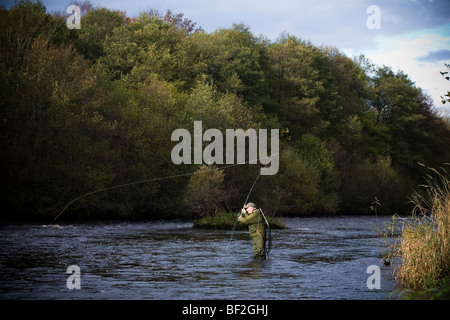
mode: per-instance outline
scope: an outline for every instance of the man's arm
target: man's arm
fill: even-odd
[[[239,217],[238,216],[238,221],[243,223],[247,225],[253,224],[258,222],[258,220],[260,212],[259,210],[255,210],[254,212],[250,214],[246,213],[241,213]]]

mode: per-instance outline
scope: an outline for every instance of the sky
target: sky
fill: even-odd
[[[395,71],[404,71],[412,81],[432,97],[436,107],[450,112],[450,104],[442,105],[440,97],[450,91],[450,81],[445,80],[438,72],[447,70],[444,63],[450,64],[450,0],[275,0],[91,0],[92,5],[125,11],[128,16],[136,16],[143,11],[154,9],[164,12],[168,9],[175,13],[183,13],[185,18],[189,18],[208,33],[218,29],[232,27],[233,23],[242,23],[249,27],[253,34],[262,36],[275,41],[283,32],[296,36],[319,46],[334,46],[350,57],[362,54],[376,65],[380,66],[387,65]],[[48,12],[65,11],[71,2],[62,0],[41,0],[46,7]],[[13,4],[15,0],[0,0],[7,9]]]

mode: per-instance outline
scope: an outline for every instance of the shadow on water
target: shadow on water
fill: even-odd
[[[253,260],[251,239],[246,231],[237,231],[227,251],[231,231],[194,229],[191,223],[181,221],[70,223],[55,225],[41,225],[33,224],[0,226],[1,237],[0,242],[0,298],[5,299],[387,299],[395,287],[394,282],[389,276],[390,270],[381,264],[380,242],[373,230],[373,223],[384,223],[383,219],[374,220],[368,217],[338,217],[334,218],[318,218],[286,219],[287,230],[272,230],[273,246],[269,260]],[[365,282],[370,275],[366,271],[369,265],[378,265],[382,270],[381,289],[369,290]],[[77,265],[80,269],[81,289],[69,290],[66,285],[69,275],[66,270],[69,265]]]

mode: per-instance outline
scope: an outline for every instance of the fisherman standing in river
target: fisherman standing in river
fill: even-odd
[[[254,203],[250,202],[244,206],[238,218],[238,221],[243,223],[248,226],[249,232],[253,240],[253,248],[254,258],[263,260],[266,259],[266,223],[265,218],[260,210],[256,208]]]

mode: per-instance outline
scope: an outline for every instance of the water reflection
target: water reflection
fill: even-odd
[[[246,279],[250,279],[257,280],[263,278],[263,274],[262,272],[263,268],[269,268],[268,264],[270,263],[270,260],[262,260],[255,259],[251,260],[242,266],[243,267],[239,269],[239,278],[243,280]]]

